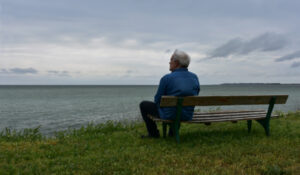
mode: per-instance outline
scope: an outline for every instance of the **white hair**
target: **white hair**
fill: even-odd
[[[173,54],[172,57],[172,58],[174,61],[178,61],[181,67],[185,67],[186,68],[188,67],[190,62],[190,58],[189,55],[182,51],[176,49]]]

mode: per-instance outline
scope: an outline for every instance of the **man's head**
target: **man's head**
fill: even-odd
[[[176,49],[170,59],[170,63],[169,61],[170,67],[169,66],[170,71],[173,71],[178,68],[186,68],[188,67],[190,62],[190,58],[185,52],[181,51],[180,51]]]

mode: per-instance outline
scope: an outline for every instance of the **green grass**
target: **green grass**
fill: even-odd
[[[111,123],[96,125],[89,125],[78,130],[71,130],[57,133],[55,137],[49,138],[42,137],[38,128],[25,130],[21,132],[12,131],[7,129],[0,133],[0,174],[273,174],[300,174],[300,112],[289,114],[285,117],[271,120],[271,137],[266,137],[263,129],[257,122],[253,123],[252,133],[248,134],[246,122],[230,123],[214,123],[209,126],[198,124],[183,124],[180,131],[181,143],[177,145],[173,138],[145,139],[140,139],[140,135],[147,133],[143,123],[137,123],[124,125]]]

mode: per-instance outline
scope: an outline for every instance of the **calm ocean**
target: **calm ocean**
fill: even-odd
[[[70,128],[78,128],[90,122],[101,123],[110,120],[118,121],[127,120],[135,120],[140,118],[138,104],[143,100],[152,100],[158,86],[0,86],[0,131],[7,127],[19,130],[21,129],[41,126],[41,131],[43,134],[50,135],[55,131],[64,130]],[[286,112],[300,110],[300,85],[260,84],[249,84],[247,85],[202,85],[200,93],[201,96],[217,95],[262,95],[285,94],[290,95],[286,105],[277,105],[274,110],[281,110]],[[248,109],[254,109],[258,106],[236,106],[233,108]],[[210,110],[214,110],[214,108],[199,108],[203,111]],[[259,108],[267,109],[267,105]],[[228,108],[222,107],[220,108],[225,110]]]

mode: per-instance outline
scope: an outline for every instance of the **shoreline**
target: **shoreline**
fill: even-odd
[[[99,126],[102,127],[106,125],[115,126],[119,126],[124,127],[136,125],[143,125],[145,123],[139,118],[132,120],[123,119],[125,120],[108,120],[104,122],[100,123],[98,123],[90,122],[86,124],[82,124],[79,128],[75,128],[70,127],[66,129],[59,130],[46,134],[41,133],[40,129],[42,126],[31,127],[22,129],[9,128],[7,127],[0,130],[0,137],[4,135],[17,136],[28,135],[32,134],[36,135],[37,134],[41,136],[41,138],[48,139],[54,138],[56,134],[63,133],[68,133],[84,129],[87,127],[95,127]],[[289,112],[277,111],[272,112],[277,115],[279,116],[275,118],[270,119],[275,120],[279,118],[286,118],[286,116],[291,115],[299,115],[300,118],[300,110],[296,110],[298,111]],[[220,122],[223,123],[227,123],[225,122]],[[242,122],[244,121],[239,121]],[[158,125],[160,124],[159,122]]]

